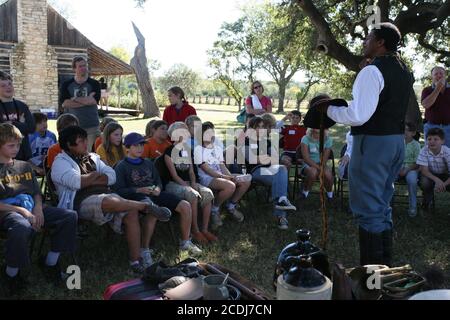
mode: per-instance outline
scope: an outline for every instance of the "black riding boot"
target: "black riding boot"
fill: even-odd
[[[383,235],[382,237],[383,233],[372,233],[367,231],[360,227],[359,229],[360,249],[360,265],[377,264],[384,264]]]
[[[391,266],[392,262],[393,241],[393,234],[392,229],[387,230],[383,231],[382,235],[383,243],[383,264],[388,265],[386,266]]]

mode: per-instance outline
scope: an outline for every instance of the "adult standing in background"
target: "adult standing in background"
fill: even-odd
[[[450,148],[450,85],[446,80],[446,70],[440,66],[436,66],[431,70],[432,81],[432,85],[423,89],[421,98],[422,104],[425,109],[425,116],[426,122],[424,126],[425,142],[427,141],[427,132],[432,128],[441,128],[445,134],[445,145]]]
[[[163,115],[163,120],[167,122],[169,127],[172,123],[179,122],[185,122],[186,118],[191,115],[196,115],[196,109],[187,102],[184,91],[179,87],[175,86],[168,90],[168,97],[170,105],[165,108]]]
[[[15,92],[12,77],[7,73],[0,71],[0,123],[10,123],[19,129],[24,138],[21,140],[20,149],[16,156],[17,160],[27,161],[31,158],[32,154],[28,138],[28,134],[34,133],[35,129],[35,121],[27,105],[21,101],[14,99]]]
[[[251,91],[250,96],[246,99],[245,103],[246,109],[247,114],[261,115],[265,113],[272,113],[272,100],[268,97],[263,95],[264,89],[263,85],[258,81],[254,81],[251,86]]]
[[[88,146],[88,150],[92,150],[96,137],[100,135],[99,124],[98,108],[97,106],[101,97],[101,90],[99,82],[89,76],[87,62],[85,58],[77,55],[72,61],[72,67],[76,76],[62,83],[60,94],[60,101],[65,111],[74,115],[79,119],[79,126],[86,130],[88,136],[87,140]]]

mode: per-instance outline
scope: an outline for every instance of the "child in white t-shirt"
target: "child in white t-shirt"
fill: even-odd
[[[213,217],[220,217],[219,213],[220,207],[227,199],[226,209],[237,221],[242,222],[244,218],[243,214],[237,210],[236,205],[248,189],[250,187],[251,179],[246,179],[231,174],[225,165],[223,155],[223,148],[214,143],[215,139],[214,126],[211,122],[206,122],[202,124],[203,141],[203,145],[195,147],[194,156],[194,160],[198,167],[198,172],[200,183],[214,191],[215,195],[214,203],[211,212]],[[252,176],[244,176],[248,178]]]

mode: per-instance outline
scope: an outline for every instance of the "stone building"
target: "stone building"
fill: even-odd
[[[58,89],[61,82],[73,75],[71,61],[74,56],[83,56],[87,58],[91,76],[125,75],[134,73],[129,65],[98,47],[77,30],[44,0],[10,0],[0,5],[0,70],[10,73],[13,77],[17,98],[26,102],[32,110],[47,108],[58,109]]]

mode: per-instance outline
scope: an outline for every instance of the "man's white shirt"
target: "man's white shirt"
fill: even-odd
[[[330,106],[327,112],[327,116],[338,123],[354,126],[361,126],[369,120],[375,112],[379,101],[379,96],[384,87],[384,79],[377,66],[369,65],[362,69],[359,73],[356,79],[352,90],[353,100],[349,102],[348,108],[342,107]]]

